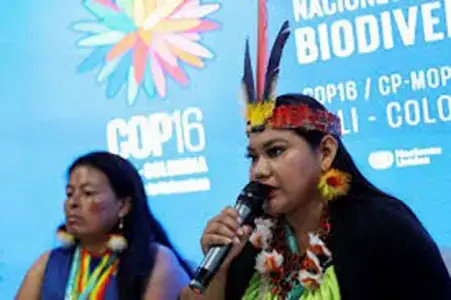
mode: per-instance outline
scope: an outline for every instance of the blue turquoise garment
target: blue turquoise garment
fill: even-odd
[[[50,254],[47,264],[44,276],[40,295],[42,300],[64,300],[65,289],[68,281],[74,252],[74,248],[55,248]],[[116,276],[113,276],[106,287],[104,299],[111,300],[119,300],[119,296],[116,288],[117,283]],[[92,257],[90,268],[92,271],[98,265],[101,259]]]

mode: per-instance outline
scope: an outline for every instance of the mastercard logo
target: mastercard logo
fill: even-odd
[[[369,156],[368,161],[370,165],[373,169],[380,170],[384,170],[389,168],[393,166],[395,159],[394,154],[390,151],[375,151],[377,152],[372,152]]]

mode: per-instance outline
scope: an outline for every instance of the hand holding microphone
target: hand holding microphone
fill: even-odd
[[[203,293],[213,277],[221,267],[227,267],[233,259],[240,253],[252,230],[253,222],[254,218],[260,216],[263,212],[263,203],[268,198],[271,188],[263,184],[256,182],[250,182],[239,195],[237,202],[234,208],[230,207],[224,209],[220,214],[209,221],[201,239],[201,244],[205,257],[195,274],[194,278],[190,283],[190,288],[197,293]]]
[[[214,246],[232,244],[232,248],[226,257],[221,267],[227,267],[230,263],[241,251],[241,250],[248,239],[252,230],[251,226],[247,225],[239,225],[243,223],[240,219],[239,214],[235,208],[229,206],[223,209],[221,213],[209,221],[201,239],[201,244],[204,255],[206,255],[209,249]]]

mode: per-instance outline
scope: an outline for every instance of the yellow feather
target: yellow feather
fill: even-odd
[[[274,109],[275,103],[274,101],[260,101],[260,102],[248,104],[246,112],[246,119],[250,124],[251,127],[254,127],[264,125],[267,120],[271,117]]]
[[[318,184],[318,188],[324,200],[330,201],[338,197],[346,195],[350,187],[351,177],[349,174],[336,169],[329,169],[326,173],[322,175]],[[328,181],[332,180],[333,184]]]
[[[246,109],[249,102],[247,90],[246,85],[243,83],[242,82],[239,94],[239,100],[240,110],[243,117],[247,119],[246,116]]]

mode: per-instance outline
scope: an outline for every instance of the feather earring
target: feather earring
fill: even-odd
[[[128,243],[124,236],[116,234],[111,234],[108,241],[108,248],[114,252],[121,252],[124,250],[128,247]]]
[[[125,250],[128,246],[128,243],[126,238],[121,234],[110,234],[107,246],[108,246],[108,248],[114,252],[121,252]],[[118,228],[121,233],[124,229],[124,225],[123,218],[120,218],[117,227]]]
[[[65,248],[68,248],[74,245],[75,243],[75,237],[71,234],[67,232],[67,230],[66,225],[61,225],[58,229],[56,234],[58,239]]]
[[[327,201],[330,201],[342,196],[346,195],[349,189],[351,180],[351,176],[346,173],[336,169],[330,169],[321,176],[318,186],[318,188],[323,199]]]

